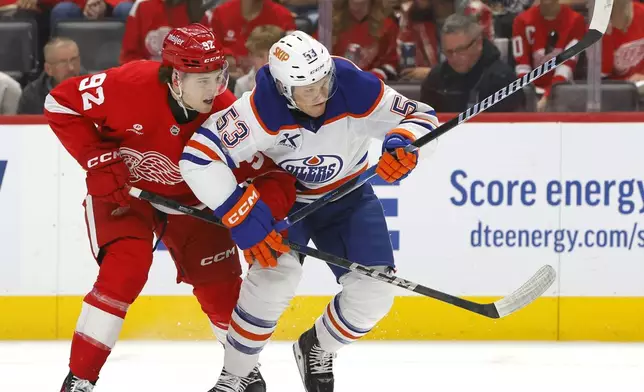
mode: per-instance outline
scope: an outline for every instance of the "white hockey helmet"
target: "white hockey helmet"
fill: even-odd
[[[330,74],[330,84],[334,86],[335,70],[333,59],[324,45],[309,35],[301,31],[295,31],[282,38],[270,48],[268,62],[270,72],[276,83],[278,91],[287,98],[292,105],[297,108],[293,95],[294,87],[305,86],[318,82]],[[328,99],[333,94],[330,86]]]

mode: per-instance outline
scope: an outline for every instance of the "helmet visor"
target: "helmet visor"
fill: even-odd
[[[320,105],[326,102],[333,96],[337,89],[335,74],[335,68],[331,72],[318,81],[305,86],[294,86],[291,93],[293,100],[298,107],[302,107]]]
[[[180,75],[183,92],[188,92],[192,95],[202,97],[214,97],[221,94],[226,90],[229,76],[227,63],[224,63],[223,68],[215,71],[204,73],[181,73]]]

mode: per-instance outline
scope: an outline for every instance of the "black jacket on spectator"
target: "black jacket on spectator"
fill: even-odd
[[[44,104],[46,97],[52,87],[53,79],[44,72],[43,71],[38,78],[27,85],[24,89],[18,105],[18,114],[43,114],[44,110]]]
[[[500,59],[500,52],[492,43],[484,38],[481,58],[467,74],[459,74],[445,61],[433,68],[421,86],[421,101],[430,105],[438,112],[463,112],[469,107],[508,85],[517,79],[514,70]],[[523,91],[518,91],[498,103],[486,111],[491,112],[507,112],[523,110],[525,106],[525,97]]]

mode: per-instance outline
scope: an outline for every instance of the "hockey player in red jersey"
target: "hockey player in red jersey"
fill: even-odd
[[[162,62],[137,61],[90,76],[69,79],[55,88],[46,99],[45,114],[51,127],[66,149],[86,171],[87,197],[84,204],[91,248],[99,266],[98,278],[91,291],[85,297],[72,342],[69,373],[62,387],[61,392],[92,392],[102,367],[116,342],[129,306],[137,297],[145,284],[152,261],[154,236],[161,239],[169,250],[178,270],[177,281],[192,285],[194,294],[208,317],[219,340],[224,343],[230,317],[239,293],[241,269],[236,249],[228,230],[129,197],[128,190],[130,185],[159,194],[189,205],[199,205],[198,201],[181,177],[178,163],[185,145],[210,115],[231,105],[236,98],[227,88],[227,66],[222,49],[210,30],[198,23],[172,30],[163,43]],[[262,197],[276,218],[285,216],[295,198],[294,180],[287,173],[275,171],[276,167],[269,159],[258,156],[255,162],[234,169],[238,183],[251,178],[256,189],[261,189]],[[265,391],[265,384],[256,367],[247,392]],[[218,262],[201,263],[204,258],[218,257]]]
[[[559,0],[542,0],[539,5],[534,6],[518,15],[514,20],[513,29],[512,47],[516,66],[516,74],[520,78],[529,73],[535,68],[575,44],[585,34],[586,26],[583,16],[572,10],[568,5],[559,4]],[[576,57],[558,67],[553,73],[548,74],[534,81],[539,93],[543,95],[538,104],[538,110],[543,112],[553,84],[572,80],[577,61]]]

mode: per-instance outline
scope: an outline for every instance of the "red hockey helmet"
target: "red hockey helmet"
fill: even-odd
[[[212,31],[203,25],[198,23],[194,23],[184,27],[175,28],[168,33],[163,42],[162,55],[163,64],[171,66],[180,71],[190,73],[202,73],[215,71],[224,68],[225,61],[225,57],[223,49],[216,39]]]

